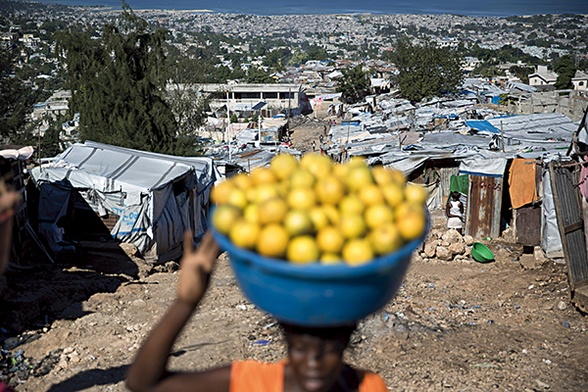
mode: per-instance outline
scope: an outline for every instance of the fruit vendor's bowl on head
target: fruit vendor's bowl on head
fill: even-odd
[[[393,296],[401,283],[412,254],[424,240],[428,225],[428,216],[425,204],[427,195],[423,187],[407,182],[403,173],[380,166],[370,168],[363,159],[355,158],[344,164],[333,163],[327,156],[311,153],[303,156],[299,161],[291,155],[282,154],[275,157],[269,167],[257,168],[249,174],[241,173],[219,184],[212,190],[211,197],[215,205],[212,215],[213,232],[222,248],[228,251],[238,281],[245,294],[254,304],[284,321],[305,325],[337,325],[355,321],[380,308]]]

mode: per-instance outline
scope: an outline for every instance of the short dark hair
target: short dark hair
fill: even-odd
[[[299,335],[304,334],[318,337],[324,339],[333,339],[342,337],[348,340],[356,329],[357,325],[356,324],[352,324],[336,326],[320,327],[297,325],[283,322],[279,322],[286,337],[286,338],[290,335]]]

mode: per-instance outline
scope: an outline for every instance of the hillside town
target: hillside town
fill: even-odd
[[[268,166],[278,154],[321,154],[340,164],[359,157],[371,167],[383,166],[401,172],[406,180],[426,188],[429,230],[396,299],[361,323],[351,341],[351,361],[382,373],[389,388],[408,391],[447,389],[544,391],[557,390],[582,391],[588,381],[588,372],[573,365],[586,356],[588,329],[588,204],[588,15],[539,15],[502,18],[449,15],[242,15],[213,13],[208,11],[133,10],[151,28],[164,28],[170,44],[165,53],[178,59],[177,79],[168,79],[163,96],[170,100],[185,92],[196,115],[178,123],[195,143],[189,155],[140,150],[82,137],[83,114],[71,109],[77,93],[68,80],[68,63],[56,37],[70,26],[87,27],[97,41],[105,25],[117,19],[121,10],[2,0],[0,4],[0,47],[15,52],[13,79],[19,79],[34,96],[19,140],[1,128],[0,166],[2,178],[23,196],[15,214],[9,272],[0,278],[0,328],[0,380],[20,391],[57,390],[125,391],[124,378],[136,350],[174,295],[185,230],[192,231],[194,242],[200,242],[209,228],[210,193],[224,179]],[[172,362],[182,368],[208,367],[207,357],[217,366],[236,357],[273,361],[286,351],[275,321],[242,296],[224,254],[200,313]],[[459,85],[450,93],[410,100],[399,83],[400,65],[392,61],[402,42],[459,54]],[[353,100],[345,88],[354,72],[365,75],[365,90]],[[459,231],[447,225],[452,194],[463,207]],[[491,258],[479,259],[473,244],[484,245]],[[27,285],[37,286],[25,296],[16,295]],[[213,320],[229,331],[222,337]],[[571,61],[568,68],[558,67],[562,59]]]

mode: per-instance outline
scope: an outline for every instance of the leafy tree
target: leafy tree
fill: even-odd
[[[102,36],[94,40],[89,29],[84,32],[70,31],[57,33],[58,52],[67,67],[72,98],[70,102],[70,113],[80,112],[80,135],[82,140],[89,139],[105,143],[149,151],[174,154],[184,150],[184,146],[180,142],[176,120],[170,107],[163,98],[163,90],[169,74],[165,61],[164,46],[166,31],[159,28],[154,31],[148,30],[147,22],[134,14],[128,5],[123,2],[123,11],[117,20],[104,26]]]
[[[306,51],[308,55],[308,59],[311,60],[326,60],[330,57],[327,51],[323,48],[316,45],[310,45]]]
[[[343,75],[337,87],[337,92],[342,92],[342,101],[346,103],[354,103],[358,102],[367,96],[370,85],[370,80],[367,73],[363,71],[361,64],[351,68],[342,70]]]
[[[293,55],[288,63],[288,65],[294,66],[298,66],[305,63],[308,59],[308,54],[305,52],[301,50],[297,49]]]
[[[231,113],[230,118],[230,123],[236,123],[238,122],[238,118],[236,114],[237,113]]]
[[[425,41],[424,45],[412,45],[406,36],[398,39],[393,57],[393,61],[398,69],[398,73],[393,80],[398,86],[403,96],[413,102],[417,102],[425,98],[456,92],[463,79],[463,74],[461,68],[461,59],[455,52],[448,48],[440,48],[430,41]]]
[[[22,81],[14,72],[14,66],[16,57],[18,53],[18,48],[0,48],[0,142],[9,143],[16,143],[26,141],[27,115],[32,111],[33,97],[25,86]]]
[[[257,67],[250,67],[247,73],[246,82],[254,84],[260,84],[275,83],[276,81],[265,71],[261,68]]]
[[[48,129],[45,130],[45,132],[40,141],[40,152],[42,157],[53,157],[61,153],[63,149],[60,143],[60,136],[62,129],[62,121],[65,116],[62,117],[51,121],[50,120]]]
[[[497,76],[504,76],[506,75],[505,71],[495,66],[495,65],[482,64],[480,65],[474,69],[474,73],[479,75],[485,78],[493,78]]]
[[[555,85],[555,89],[569,89],[574,87],[571,80],[575,75],[576,70],[573,57],[570,55],[564,55],[556,60],[553,65],[553,69],[558,75]]]
[[[527,85],[529,81],[528,79],[528,75],[533,73],[535,68],[531,67],[527,67],[515,65],[510,67],[510,72],[520,79],[523,83],[527,83]]]

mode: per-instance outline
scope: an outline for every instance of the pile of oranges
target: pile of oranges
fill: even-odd
[[[252,250],[264,256],[281,259],[298,264],[312,263],[361,265],[369,262],[376,257],[394,252],[408,242],[421,237],[426,227],[426,190],[421,186],[407,182],[403,173],[380,166],[370,167],[362,158],[353,158],[344,164],[335,163],[326,156],[310,152],[299,159],[287,154],[276,155],[268,167],[256,168],[249,174],[241,173],[222,182],[212,189],[211,201],[216,204],[211,222],[218,232],[227,236],[236,246]]]

